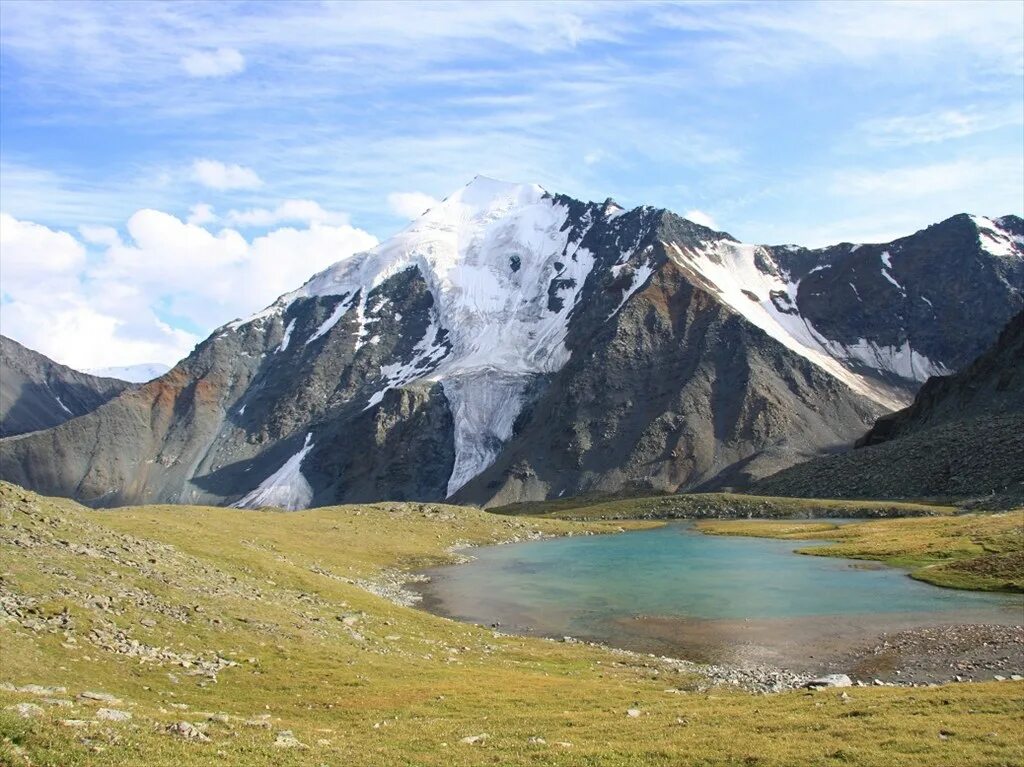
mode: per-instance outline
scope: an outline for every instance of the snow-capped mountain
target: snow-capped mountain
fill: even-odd
[[[492,504],[592,491],[671,490],[742,482],[851,442],[880,414],[904,405],[927,376],[960,368],[986,346],[1021,304],[1024,285],[1024,222],[1015,217],[988,220],[961,215],[886,245],[841,245],[817,250],[749,245],[658,208],[625,210],[612,201],[586,204],[539,188],[477,178],[376,248],[340,262],[254,316],[224,325],[168,374],[96,412],[45,434],[0,444],[0,477],[103,504],[159,500],[298,507],[344,501],[446,498]]]
[[[20,344],[12,339],[0,335],[0,437],[46,429],[94,410],[126,389],[129,384],[111,378],[88,375],[59,364],[45,356]]]
[[[142,363],[133,365],[96,368],[90,368],[83,371],[93,376],[113,378],[132,383],[145,383],[160,377],[171,369],[168,365],[161,363]]]

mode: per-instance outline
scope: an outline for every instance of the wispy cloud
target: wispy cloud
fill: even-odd
[[[223,77],[240,73],[245,69],[245,59],[239,51],[233,48],[219,48],[212,51],[198,51],[187,55],[181,58],[181,66],[189,76],[200,78]]]
[[[1012,126],[1017,127],[1024,125],[1024,106],[1019,102],[993,109],[972,107],[934,111],[921,114],[905,115],[867,120],[858,126],[857,133],[871,144],[878,146],[908,146],[943,142]]]

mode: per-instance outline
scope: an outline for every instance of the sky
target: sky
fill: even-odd
[[[0,6],[0,331],[72,367],[83,368],[153,362],[174,363],[219,325],[257,311],[323,268],[391,235],[425,208],[481,174],[592,200],[665,207],[748,242],[818,244],[888,241],[963,211],[995,216],[1024,210],[1024,2],[602,2],[342,3],[298,2],[3,2]]]

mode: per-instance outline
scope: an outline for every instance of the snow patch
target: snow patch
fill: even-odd
[[[826,345],[826,341],[798,312],[796,298],[799,281],[795,281],[773,261],[770,254],[765,248],[724,239],[704,243],[698,248],[681,248],[676,242],[664,243],[666,250],[677,264],[693,273],[698,282],[717,294],[724,303],[788,348],[807,359],[857,392],[891,409],[897,409],[905,404],[883,387],[850,370],[844,363],[848,355],[842,351],[837,355]],[[758,301],[751,300],[748,293],[761,297]]]
[[[345,314],[352,302],[352,296],[347,300],[341,300],[336,306],[329,317],[322,323],[314,334],[306,341],[304,345],[308,345],[320,338],[330,331]]]
[[[613,311],[608,315],[607,319],[614,317],[622,307],[647,281],[653,274],[655,270],[648,261],[634,269],[630,285],[626,289],[619,303]],[[617,265],[610,270],[617,276],[619,272],[624,265]]]
[[[291,510],[307,508],[312,500],[313,494],[312,488],[301,472],[301,465],[304,458],[314,446],[312,439],[312,433],[308,433],[302,448],[287,460],[283,466],[265,480],[255,489],[232,505],[238,508],[276,507]]]
[[[906,297],[906,292],[904,288],[893,276],[890,271],[892,267],[891,257],[889,251],[885,251],[880,254],[880,256],[883,266],[881,272],[882,276],[899,290],[903,297]]]
[[[73,413],[62,401],[58,395],[54,395],[57,402],[60,407],[69,415],[73,415]]]
[[[1005,230],[994,220],[980,216],[970,216],[978,231],[978,238],[980,247],[990,254],[1002,258],[1013,257],[1024,258],[1024,239]]]
[[[293,329],[295,324],[295,319],[292,319],[288,324],[286,328],[281,342],[276,352],[284,352],[288,347]]]

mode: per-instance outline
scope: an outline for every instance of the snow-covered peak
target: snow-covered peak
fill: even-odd
[[[85,369],[83,372],[99,377],[113,378],[132,383],[145,383],[161,376],[170,370],[170,366],[162,363],[142,363],[137,365]]]

